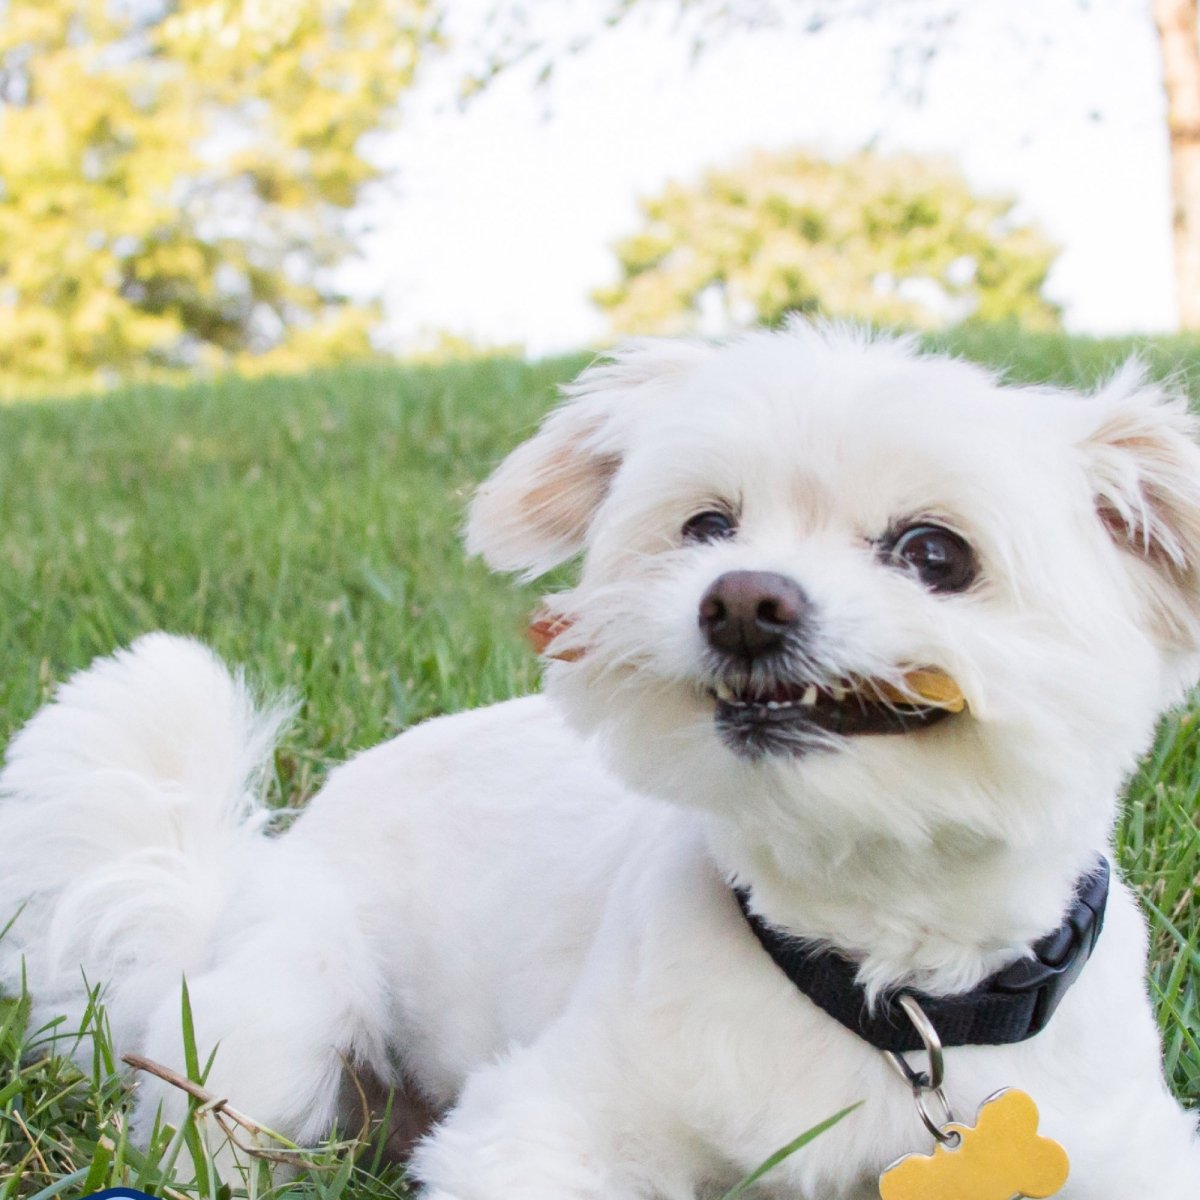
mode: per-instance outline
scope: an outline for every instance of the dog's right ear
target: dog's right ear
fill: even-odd
[[[1167,642],[1191,652],[1200,651],[1200,423],[1189,411],[1185,398],[1150,380],[1142,364],[1131,359],[1086,402],[1088,429],[1082,444],[1097,515],[1112,541],[1140,567],[1137,576],[1155,627]]]
[[[532,579],[573,556],[583,547],[593,516],[604,500],[634,437],[641,415],[689,369],[714,353],[711,345],[690,340],[642,339],[627,344],[588,369],[564,391],[564,402],[550,414],[536,434],[513,451],[479,489],[470,508],[466,532],[467,550],[481,555],[494,570],[520,572]]]

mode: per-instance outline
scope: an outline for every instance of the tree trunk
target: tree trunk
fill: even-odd
[[[1160,41],[1167,106],[1170,148],[1177,312],[1181,329],[1200,330],[1200,44],[1197,25],[1197,0],[1152,0],[1153,14]]]

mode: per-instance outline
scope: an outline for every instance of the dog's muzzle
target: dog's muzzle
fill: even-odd
[[[926,728],[965,708],[965,700],[955,682],[941,670],[925,667],[898,672],[898,682],[850,677],[830,681],[803,677],[814,620],[814,606],[799,583],[771,572],[737,571],[721,575],[701,598],[698,624],[717,660],[716,681],[711,688],[718,732],[732,749],[751,758],[774,752],[800,753],[818,747],[830,747],[836,738],[872,734],[900,734]]]

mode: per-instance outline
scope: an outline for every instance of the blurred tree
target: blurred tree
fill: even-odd
[[[433,0],[0,0],[0,376],[55,379],[182,365],[231,365],[246,357],[269,354],[263,361],[310,361],[367,352],[374,312],[348,304],[332,285],[331,270],[348,254],[347,214],[375,172],[362,153],[362,138],[383,124],[412,80],[419,53],[435,35]]]
[[[773,155],[760,153],[739,167],[708,173],[696,187],[671,184],[661,195],[642,201],[643,228],[616,245],[621,280],[592,296],[622,332],[682,332],[707,322],[740,325],[758,319],[774,323],[790,310],[928,327],[968,319],[992,321],[1016,320],[1031,328],[1057,328],[1060,312],[1040,291],[1056,252],[1035,229],[1014,222],[1011,199],[974,196],[953,167],[928,160],[860,154],[837,164],[800,153]]]

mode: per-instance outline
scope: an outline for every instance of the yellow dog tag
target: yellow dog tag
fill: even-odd
[[[880,1178],[881,1200],[1038,1200],[1055,1195],[1066,1183],[1069,1167],[1067,1155],[1061,1144],[1037,1134],[1039,1114],[1033,1099],[1021,1090],[1009,1089],[997,1093],[982,1104],[974,1128],[952,1123],[943,1132],[958,1135],[958,1144],[937,1144],[932,1155],[916,1154],[906,1156],[887,1169]]]

